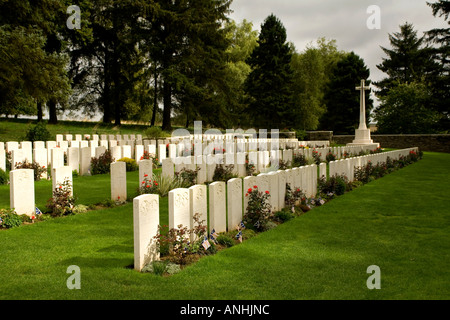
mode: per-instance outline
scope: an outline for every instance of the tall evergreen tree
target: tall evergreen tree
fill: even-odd
[[[157,65],[160,71],[159,75],[162,81],[163,109],[163,130],[170,130],[172,126],[172,116],[176,111],[185,113],[187,118],[199,115],[209,120],[211,124],[216,124],[225,118],[225,105],[218,97],[217,92],[221,92],[223,83],[221,75],[225,68],[224,52],[228,45],[225,36],[225,32],[222,26],[226,20],[231,0],[196,0],[192,1],[182,0],[169,1],[157,0],[154,14],[147,19],[150,26],[147,38],[148,49],[152,62]]]
[[[321,128],[332,131],[336,134],[353,134],[355,128],[359,126],[360,104],[360,93],[354,89],[359,84],[361,79],[364,79],[367,86],[370,85],[369,75],[370,71],[361,58],[352,51],[342,58],[330,72],[330,80],[325,95],[325,101],[327,109],[326,113],[322,116],[321,123]],[[373,101],[367,91],[366,94],[366,119],[369,119],[370,112],[373,107]]]
[[[425,45],[425,41],[424,37],[418,37],[413,25],[408,22],[400,26],[400,32],[396,32],[388,35],[392,49],[381,47],[388,57],[382,59],[382,63],[376,66],[388,76],[375,84],[380,90],[376,93],[380,96],[386,95],[390,89],[401,83],[406,83],[414,81],[421,81],[429,73],[434,70],[434,64]]]
[[[437,111],[441,116],[436,128],[442,132],[450,132],[450,27],[446,28],[436,28],[426,32],[426,38],[431,47],[431,51],[438,66],[436,75],[431,84],[432,95],[431,96],[433,109]],[[445,21],[449,24],[448,18],[450,13],[450,2],[445,0],[440,0],[434,3],[427,3],[432,9],[433,16],[444,17]]]
[[[248,112],[253,120],[253,125],[258,128],[270,129],[268,127],[282,128],[280,129],[293,127],[293,117],[291,116],[294,111],[293,104],[293,94],[292,90],[293,72],[291,65],[292,54],[289,45],[286,41],[287,37],[285,28],[279,19],[273,14],[266,18],[261,27],[261,31],[258,40],[258,44],[247,61],[252,70],[247,79],[245,85],[245,89],[250,98]]]

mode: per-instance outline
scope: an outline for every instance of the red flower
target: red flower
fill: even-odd
[[[246,196],[250,195],[248,194],[247,192]]]
[[[118,196],[118,200],[120,200],[120,196]]]
[[[301,190],[299,189],[295,190],[298,192]]]
[[[265,191],[266,194],[269,194],[269,191]]]
[[[155,186],[158,186],[158,183],[155,182]]]
[[[150,185],[147,185],[146,188],[150,188]]]
[[[253,186],[254,190],[255,189],[259,188],[257,186]]]
[[[144,177],[148,177],[148,174],[144,174]]]
[[[248,193],[252,192],[252,189],[250,187],[248,190]]]

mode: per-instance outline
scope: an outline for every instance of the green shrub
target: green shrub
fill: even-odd
[[[226,235],[219,235],[216,240],[217,240],[218,243],[227,247],[232,247],[234,245],[234,241],[230,236]]]
[[[136,171],[138,170],[138,163],[137,165],[136,160],[129,158],[125,157],[120,159],[117,161],[125,162],[126,164],[126,170],[127,172]]]
[[[223,181],[225,182],[231,179],[236,177],[236,175],[232,172],[234,168],[234,165],[228,165],[218,164],[215,169],[213,177],[213,181]]]
[[[319,193],[329,198],[331,198],[334,194],[339,195],[343,194],[350,189],[350,184],[347,177],[344,175],[335,175],[327,179],[324,177],[320,177],[318,186],[319,190]]]
[[[102,174],[109,173],[110,171],[110,166],[113,161],[114,163],[114,159],[112,157],[111,151],[107,150],[106,152],[101,155],[97,158],[93,157],[92,159],[91,157],[91,175]]]
[[[38,124],[33,127],[29,127],[26,133],[25,138],[24,140],[33,142],[36,141],[47,141],[51,140],[51,135],[49,131],[47,130],[46,125],[44,122],[39,122]]]
[[[8,175],[4,170],[0,169],[0,185],[7,185],[9,180],[9,176]]]
[[[159,127],[154,126],[149,128],[145,131],[145,135],[146,135],[148,139],[155,140],[164,136],[162,129]]]
[[[252,187],[247,190],[246,197],[248,197],[248,205],[244,216],[243,221],[246,226],[251,228],[255,228],[255,230],[262,231],[266,230],[266,226],[269,220],[271,213],[271,206],[269,202],[269,198],[270,196],[269,191],[260,192],[257,186]]]
[[[183,188],[188,188],[196,184],[198,171],[200,170],[200,168],[194,169],[196,170],[191,170],[184,168],[179,172],[175,172],[175,177],[180,180]]]
[[[33,169],[34,171],[34,181],[40,181],[41,177],[41,175],[45,172],[47,172],[47,168],[44,166],[40,166],[37,162],[33,161],[32,164],[25,160],[23,163],[21,162],[16,165],[16,169]]]
[[[275,219],[280,222],[285,222],[290,220],[294,218],[295,216],[291,209],[285,208],[282,209],[282,210],[275,213],[274,216]]]
[[[0,228],[8,229],[11,228],[20,226],[22,223],[22,218],[18,215],[15,213],[14,209],[0,209]]]
[[[307,165],[307,161],[305,156],[301,154],[295,154],[293,158],[292,167],[298,167]]]
[[[51,210],[51,216],[60,216],[67,215],[73,213],[74,204],[76,199],[71,195],[72,186],[69,180],[65,180],[62,184],[58,185],[53,192],[53,197],[47,200],[47,208]]]

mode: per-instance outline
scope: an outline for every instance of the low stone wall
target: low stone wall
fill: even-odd
[[[423,151],[442,152],[450,153],[450,134],[416,134],[394,135],[380,135],[372,134],[371,137],[375,143],[380,143],[380,147],[402,149],[412,147],[419,147],[419,150]],[[338,144],[345,144],[350,143],[354,140],[354,135],[333,135],[332,140]]]

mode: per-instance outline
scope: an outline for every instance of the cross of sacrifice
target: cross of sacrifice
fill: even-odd
[[[365,102],[365,90],[370,90],[370,88],[369,86],[365,86],[365,80],[363,79],[361,80],[361,84],[360,86],[355,88],[355,89],[360,91],[361,92],[360,101],[360,120],[359,129],[367,129],[366,122]]]

